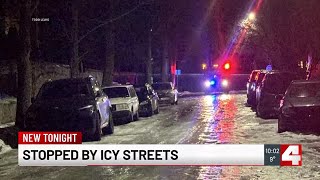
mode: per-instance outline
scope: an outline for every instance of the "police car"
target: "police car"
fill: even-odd
[[[227,62],[223,64],[222,68],[217,64],[216,64],[213,66],[214,68],[207,71],[206,72],[204,78],[205,76],[204,83],[204,87],[205,91],[207,94],[217,92],[229,92],[230,90],[230,79],[231,72],[230,74],[231,67],[231,63],[229,62]]]

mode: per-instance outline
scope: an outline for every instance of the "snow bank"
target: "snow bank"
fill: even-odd
[[[8,145],[6,145],[0,138],[0,155],[5,153],[11,150],[12,148]]]
[[[9,98],[0,99],[0,127],[1,125],[1,124],[5,124],[10,122],[14,122],[16,114],[16,98],[8,97]]]
[[[0,129],[3,129],[0,131],[1,135],[0,133],[0,138],[7,138],[8,136],[9,138],[8,133],[10,130],[9,131],[7,130],[1,131],[5,128],[8,128],[14,130],[14,128],[9,128],[14,126],[14,122],[10,122],[12,123],[0,124]],[[0,154],[3,154],[11,150],[12,148],[11,149],[10,145],[5,144],[5,142],[1,139],[0,140]],[[16,134],[16,131],[12,131],[11,134]]]

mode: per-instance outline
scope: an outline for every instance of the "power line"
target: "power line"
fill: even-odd
[[[111,23],[120,19],[125,16],[126,16],[135,11],[144,3],[141,3],[139,4],[127,12],[119,16],[106,21],[95,27],[86,33],[86,34],[79,38],[80,39],[76,42],[79,43],[90,34],[100,28],[109,23]]]

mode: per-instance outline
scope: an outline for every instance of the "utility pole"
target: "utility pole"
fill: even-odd
[[[72,31],[71,30],[72,37],[72,49],[71,53],[70,72],[70,77],[73,78],[77,77],[80,73],[79,64],[80,66],[79,57],[79,42],[78,44],[79,36],[78,37],[79,29],[79,6],[79,2],[76,0],[72,0],[71,4],[72,18],[72,23],[71,27]]]
[[[148,46],[148,56],[146,65],[147,81],[150,85],[151,84],[153,83],[152,70],[152,60],[153,62],[152,53],[152,27],[149,31],[148,35],[149,39]]]

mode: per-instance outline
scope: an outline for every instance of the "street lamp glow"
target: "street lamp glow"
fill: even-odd
[[[207,69],[207,64],[203,63],[202,66],[203,71],[204,70]]]
[[[222,86],[224,87],[228,87],[229,82],[228,81],[224,79],[222,82]]]
[[[254,12],[252,12],[248,15],[248,19],[252,21],[255,20],[256,16]]]

